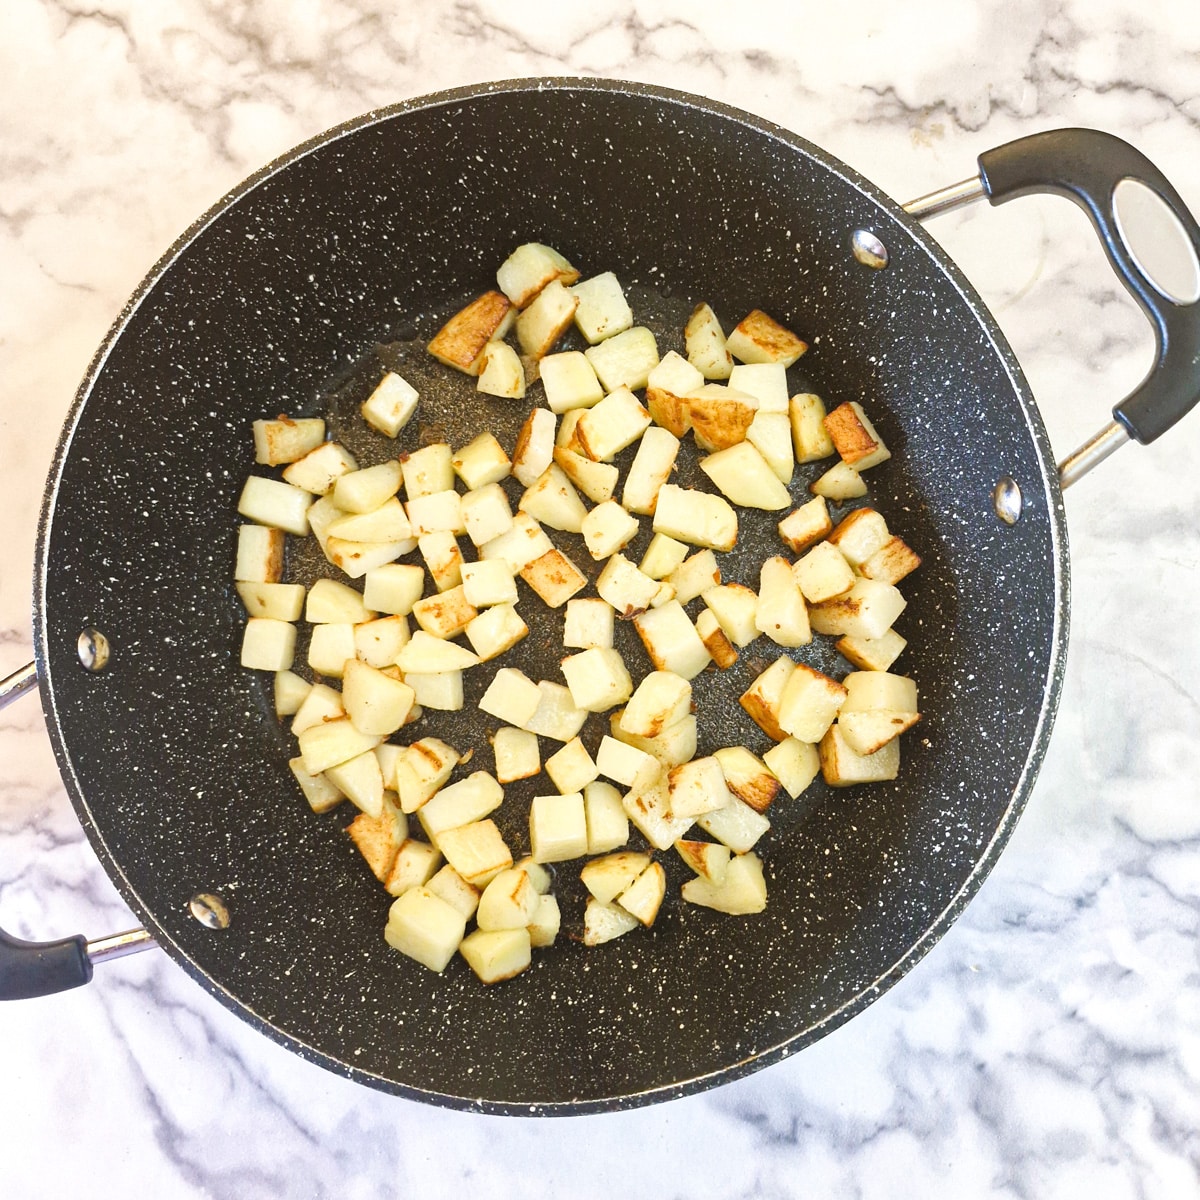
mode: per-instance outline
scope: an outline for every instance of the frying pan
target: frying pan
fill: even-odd
[[[374,1087],[431,1102],[503,1113],[578,1113],[647,1104],[726,1081],[793,1053],[859,1012],[911,968],[955,919],[996,861],[1028,797],[1051,730],[1067,641],[1068,563],[1059,472],[1021,370],[981,300],[914,218],[857,174],[794,134],[705,99],[627,83],[549,79],[450,91],[370,114],[304,145],[250,179],[192,227],[156,266],[115,323],[79,390],[46,487],[34,588],[36,663],[4,684],[5,699],[38,685],[63,780],[97,854],[146,930],[102,941],[0,942],[0,995],[23,998],[88,981],[94,961],[155,941],[223,1004],[305,1058]],[[705,298],[727,322],[758,306],[813,341],[790,381],[836,402],[860,399],[894,454],[870,475],[871,499],[924,557],[899,624],[925,712],[895,783],[834,792],[818,781],[797,802],[777,801],[764,843],[770,901],[764,915],[736,920],[669,901],[655,927],[590,950],[564,937],[515,982],[485,989],[458,960],[439,978],[386,949],[380,936],[389,901],[344,836],[345,815],[313,816],[286,769],[293,743],[272,714],[269,681],[237,665],[243,617],[231,584],[237,496],[253,466],[249,424],[257,416],[322,414],[364,463],[387,455],[356,418],[357,406],[385,366],[399,367],[422,392],[421,423],[402,438],[443,437],[459,446],[485,428],[509,445],[529,406],[487,399],[430,364],[419,347],[447,316],[484,288],[513,246],[534,239],[556,246],[587,274],[615,270],[664,351],[680,342],[681,314]],[[1194,265],[1200,232],[1165,177],[1130,147],[1103,134],[1072,129],[1025,139],[981,157],[979,177],[910,207],[921,216],[983,195],[995,203],[1032,191],[1060,191],[1088,209],[1110,261],[1156,327],[1156,366],[1098,438],[1065,466],[1066,483],[1128,438],[1152,441],[1196,402],[1196,296],[1165,297],[1130,250],[1112,199],[1118,180],[1139,180],[1175,217]],[[735,700],[769,656],[754,645],[733,670],[695,680],[703,753],[725,744],[767,745]],[[745,518],[738,550],[722,559],[725,577],[755,585],[758,561],[779,547],[769,514]],[[542,619],[507,659],[535,678],[559,678],[556,626]],[[458,746],[481,745],[485,728],[471,713],[486,680],[469,673],[465,711],[428,717],[428,729]],[[579,887],[562,868],[555,882],[576,925]],[[310,581],[324,568],[298,552],[288,577]],[[847,664],[821,647],[803,657],[839,675]],[[644,671],[641,646],[621,627],[617,645]],[[576,563],[588,562],[577,538],[554,535]],[[799,502],[816,470],[802,468],[792,486]],[[504,810],[522,811],[526,793],[514,786]]]

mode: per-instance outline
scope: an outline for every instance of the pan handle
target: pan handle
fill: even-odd
[[[1098,130],[1067,128],[1031,135],[1000,146],[979,156],[979,176],[903,206],[914,217],[933,216],[985,196],[993,205],[1036,192],[1064,195],[1084,209],[1096,230],[1111,266],[1151,322],[1156,338],[1156,360],[1144,380],[1113,409],[1113,422],[1060,465],[1060,479],[1065,488],[1130,438],[1147,445],[1200,403],[1200,227],[1173,186],[1153,163],[1125,141]],[[1154,247],[1136,237],[1138,223],[1152,218],[1172,236],[1164,259],[1161,239]]]
[[[31,942],[16,938],[0,929],[0,1001],[30,998],[67,990],[87,983],[91,980],[95,963],[156,946],[151,936],[145,929],[133,930],[89,943],[81,934],[46,942]],[[36,664],[30,663],[0,682],[0,710],[34,688],[37,683]]]

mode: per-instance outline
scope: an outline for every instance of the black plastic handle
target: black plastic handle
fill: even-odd
[[[47,995],[77,987],[90,982],[93,975],[93,965],[87,953],[87,942],[81,934],[51,942],[31,942],[18,939],[0,930],[0,1000],[15,1000]]]
[[[1200,262],[1200,228],[1170,182],[1144,155],[1119,138],[1096,130],[1069,128],[1035,134],[1003,145],[979,156],[980,178],[993,205],[1030,193],[1057,193],[1072,199],[1086,211],[1096,229],[1112,267],[1153,324],[1157,345],[1155,364],[1140,385],[1113,409],[1113,415],[1138,442],[1149,443],[1166,431],[1200,401],[1200,303],[1181,304],[1163,295],[1141,269],[1121,236],[1114,206],[1114,190],[1120,181],[1131,178],[1149,187],[1178,219]]]

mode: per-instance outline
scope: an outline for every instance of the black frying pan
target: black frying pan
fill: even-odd
[[[1027,385],[997,326],[963,277],[912,218],[860,177],[799,137],[709,101],[629,84],[550,79],[445,93],[370,115],[308,144],[251,179],[191,229],[155,268],[115,325],[81,388],[47,486],[35,587],[37,677],[62,776],[100,859],[156,941],[224,1004],[300,1055],[367,1084],[429,1101],[498,1112],[580,1112],[649,1103],[733,1078],[790,1054],[856,1014],[919,960],[973,895],[1005,844],[1032,786],[1054,717],[1066,640],[1068,574],[1059,477]],[[347,816],[313,817],[288,775],[292,741],[275,720],[265,680],[237,667],[242,614],[231,585],[237,491],[253,466],[248,425],[258,415],[321,413],[367,463],[387,453],[352,415],[383,366],[400,364],[423,392],[422,431],[459,445],[487,427],[509,445],[529,406],[485,399],[430,365],[418,347],[464,300],[490,286],[496,264],[526,239],[555,244],[586,273],[614,269],[665,349],[679,345],[682,313],[702,297],[728,322],[759,306],[813,340],[792,384],[865,404],[895,456],[871,474],[872,500],[924,557],[899,627],[911,643],[899,665],[918,679],[926,721],[906,739],[899,781],[836,793],[818,782],[797,802],[777,801],[764,849],[771,898],[765,915],[738,921],[670,902],[655,927],[591,951],[564,938],[515,983],[485,989],[458,960],[439,978],[386,949],[380,935],[389,901],[341,832]],[[1154,438],[1195,401],[1196,314],[1159,296],[1126,251],[1111,214],[1112,185],[1125,175],[1144,180],[1179,215],[1195,248],[1200,236],[1169,183],[1131,149],[1102,135],[1067,130],[985,155],[983,192],[996,202],[1030,189],[1065,191],[1089,208],[1116,268],[1157,324],[1160,361],[1099,446]],[[35,946],[3,939],[0,993],[20,997],[86,981],[92,970],[81,938]],[[767,746],[734,701],[769,655],[755,643],[734,670],[697,679],[702,752],[730,742]],[[778,547],[771,516],[749,521],[724,574],[755,585],[759,560]],[[511,656],[532,676],[557,678],[558,632],[543,622]],[[487,680],[468,676],[467,710],[429,725],[459,747],[483,742],[472,704]],[[80,632],[102,631],[112,652],[104,670],[81,667]],[[850,251],[857,230],[877,237],[890,258],[884,270],[864,265]],[[998,520],[994,489],[1006,477],[1020,485],[1020,519]],[[217,895],[231,918],[224,929],[197,921],[196,893]],[[579,921],[570,869],[559,870],[570,925]],[[841,674],[848,668],[826,648],[805,659]],[[322,567],[298,555],[291,577],[309,579]],[[579,564],[588,561],[577,538],[554,537]],[[619,643],[644,668],[640,647],[625,629]],[[801,468],[793,487],[798,500],[816,469]],[[1010,519],[1018,509],[1011,488],[999,495]]]

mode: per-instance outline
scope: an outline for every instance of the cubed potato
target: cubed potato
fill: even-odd
[[[587,851],[589,855],[603,854],[626,844],[629,839],[628,821],[621,803],[621,793],[612,785],[599,779],[584,787],[584,801],[587,832]]]
[[[732,389],[755,398],[759,414],[778,414],[787,415],[789,407],[789,396],[785,365],[780,362],[757,362],[734,366],[729,377],[729,385]]]
[[[236,588],[248,616],[291,622],[298,620],[303,612],[305,600],[305,588],[299,584],[238,582]]]
[[[462,518],[467,534],[476,546],[480,546],[508,532],[512,528],[513,515],[506,494],[498,483],[491,483],[466,493],[461,499]]]
[[[590,895],[603,903],[615,902],[652,863],[651,856],[643,852],[625,851],[590,860],[580,871],[580,878]]]
[[[558,901],[553,895],[544,894],[539,896],[537,909],[534,918],[528,926],[531,947],[540,948],[552,945],[556,939],[560,929],[561,917]]]
[[[819,772],[819,757],[817,749],[813,744],[789,737],[769,749],[763,756],[764,762],[791,798],[795,799],[808,787]]]
[[[738,651],[722,629],[716,614],[713,610],[706,607],[698,613],[695,624],[696,630],[703,644],[719,670],[727,670],[737,662],[739,657]]]
[[[668,775],[668,811],[671,817],[697,817],[728,805],[731,799],[720,764],[714,756],[704,756],[673,768]]]
[[[727,340],[727,349],[734,358],[743,363],[777,363],[786,367],[790,366],[807,351],[809,345],[765,313],[757,309],[751,311],[731,332]]]
[[[400,652],[411,638],[406,618],[399,616],[390,616],[357,624],[354,628],[355,657],[370,666],[380,669],[395,666]]]
[[[582,793],[575,792],[561,795],[535,796],[531,802],[529,822],[531,855],[536,863],[559,862],[583,856],[587,851],[587,830]]]
[[[495,558],[505,562],[514,575],[521,573],[528,566],[552,550],[554,546],[537,521],[526,513],[519,512],[514,515],[512,528],[505,534],[479,548],[480,558],[486,561]]]
[[[800,554],[827,536],[833,529],[826,499],[820,495],[795,509],[779,523],[778,530],[781,538],[795,554]]]
[[[794,471],[795,461],[792,447],[789,418],[786,413],[772,413],[759,411],[755,416],[747,432],[746,441],[756,448],[784,488],[790,487]]]
[[[589,408],[602,400],[604,393],[592,365],[582,351],[565,351],[546,355],[540,363],[540,377],[545,389],[547,405],[554,414],[561,414],[577,408]]]
[[[739,700],[742,707],[768,736],[777,741],[783,741],[788,735],[779,725],[780,705],[785,687],[790,679],[794,666],[793,660],[786,655],[782,655],[768,668],[759,674]]]
[[[491,432],[483,432],[450,457],[452,470],[461,479],[468,490],[473,490],[497,483],[508,477],[511,471],[511,462],[499,442]]]
[[[443,442],[434,442],[409,453],[400,455],[400,460],[404,489],[409,501],[454,489],[455,476],[451,447]]]
[[[446,671],[466,669],[476,665],[480,660],[474,652],[458,644],[435,636],[423,630],[418,630],[412,634],[397,656],[396,663],[404,673],[430,674]]]
[[[840,503],[866,495],[868,490],[865,482],[857,471],[845,462],[839,461],[822,475],[809,484],[809,491],[817,496],[822,496],[836,503]]]
[[[666,893],[666,874],[661,864],[653,861],[618,898],[617,904],[635,916],[644,927],[652,927]]]
[[[826,541],[817,544],[805,553],[793,566],[792,571],[795,582],[806,600],[811,604],[819,604],[847,593],[856,581],[852,567],[834,543]]]
[[[910,678],[881,671],[861,671],[849,673],[842,682],[848,693],[839,713],[838,721],[844,741],[855,753],[866,756],[874,753],[920,720],[916,685]]]
[[[337,442],[325,442],[285,468],[282,474],[284,482],[317,496],[329,495],[339,477],[357,469],[357,463],[349,452]]]
[[[344,541],[376,543],[405,541],[413,536],[413,529],[406,512],[398,498],[393,496],[388,499],[378,508],[368,513],[349,513],[331,522],[327,530],[327,537]]]
[[[678,438],[682,438],[691,427],[690,406],[686,396],[704,386],[705,376],[674,350],[667,352],[649,374],[646,389],[646,405],[654,422]]]
[[[428,344],[428,352],[442,363],[472,376],[479,374],[483,352],[493,337],[501,337],[512,305],[509,299],[501,292],[489,291],[478,297],[448,320]]]
[[[524,399],[526,392],[526,384],[524,367],[515,349],[503,341],[491,339],[482,350],[478,365],[477,390],[483,394],[505,399]]]
[[[769,819],[735,797],[731,803],[723,808],[704,814],[695,821],[701,829],[739,855],[749,851],[770,828]]]
[[[449,777],[460,758],[455,749],[439,739],[426,737],[407,747],[396,763],[394,784],[404,813],[414,813],[435,794]]]
[[[663,767],[655,757],[631,744],[606,735],[601,741],[595,761],[600,774],[627,787],[638,788],[649,785],[663,773]]]
[[[584,455],[594,461],[610,462],[617,454],[642,436],[651,423],[650,415],[627,386],[618,386],[581,416],[575,426],[574,437],[579,443]],[[614,343],[608,342],[594,349],[599,350]]]
[[[251,617],[247,620],[244,630],[240,658],[241,666],[251,669],[276,672],[290,669],[293,662],[297,628],[289,622],[270,618]]]
[[[888,671],[907,644],[906,640],[893,629],[889,629],[878,638],[873,639],[843,636],[835,644],[835,648],[854,666],[861,670]]]
[[[688,556],[688,546],[665,534],[654,534],[639,565],[639,570],[650,578],[662,581],[673,575]],[[676,599],[679,592],[676,587]]]
[[[636,454],[627,474],[621,503],[629,512],[652,515],[656,508],[659,491],[672,472],[680,446],[679,439],[665,429],[653,425],[644,431]]]
[[[492,739],[495,763],[495,773],[499,783],[504,784],[531,777],[539,773],[541,766],[538,742],[536,735],[526,730],[503,725],[497,730]]]
[[[818,461],[835,454],[835,447],[824,424],[826,409],[820,396],[813,393],[799,393],[789,400],[789,414],[795,459],[800,464]]]
[[[326,543],[326,553],[328,560],[352,579],[362,578],[368,571],[392,562],[417,546],[416,537],[400,542],[356,542],[330,536]]]
[[[395,901],[390,908],[384,936],[390,946],[437,973],[442,972],[459,947],[465,934],[466,920],[456,908],[422,886],[408,890]]]
[[[780,783],[764,761],[743,746],[721,748],[714,752],[714,757],[720,766],[729,792],[759,813],[765,813],[778,794]]]
[[[530,487],[552,463],[555,444],[556,416],[547,409],[534,408],[518,433],[511,460],[511,474],[525,487]]]
[[[563,470],[552,461],[544,472],[527,488],[521,497],[518,507],[543,525],[573,533],[580,533],[588,511]]]
[[[707,303],[701,303],[695,307],[686,324],[684,332],[686,353],[689,364],[701,372],[705,379],[714,380],[729,379],[733,368],[733,362],[727,346],[727,340],[715,313]]]
[[[646,327],[639,326],[630,328],[588,348],[585,353],[607,393],[611,393],[623,388],[633,390],[647,387],[649,372],[660,362],[655,335]]]
[[[347,473],[336,479],[332,494],[333,503],[346,513],[368,513],[380,507],[387,500],[397,494],[402,484],[403,478],[400,463],[394,459],[379,464]]]
[[[260,583],[277,583],[282,579],[286,538],[283,530],[255,524],[245,524],[238,527],[236,562],[234,576],[236,581]]]
[[[323,578],[315,581],[307,595],[304,614],[307,621],[314,624],[340,623],[353,624],[371,620],[377,614],[366,605],[364,593],[337,580]]]
[[[790,504],[789,492],[759,451],[748,440],[700,459],[700,467],[726,497],[742,507],[770,510],[786,509]]]
[[[810,621],[814,630],[823,634],[849,635],[860,638],[881,638],[907,605],[906,600],[894,586],[877,580],[858,578],[848,591],[831,600],[810,608]]]
[[[755,398],[736,391],[725,385],[709,383],[701,387],[687,397],[691,425],[697,448],[709,451],[718,451],[744,442],[758,409]]]
[[[598,598],[575,598],[567,602],[564,624],[563,647],[586,649],[612,647],[613,641],[614,609],[606,600]]]
[[[432,673],[407,672],[403,678],[414,690],[417,706],[440,711],[461,711],[464,706],[464,689],[461,669]]]
[[[478,907],[480,896],[480,891],[465,881],[451,865],[445,864],[432,875],[424,886],[431,892],[453,906],[468,920],[473,917]]]
[[[758,598],[753,590],[741,584],[729,583],[710,588],[701,597],[707,607],[714,613],[721,628],[733,645],[739,648],[746,646],[761,635],[756,623]]]
[[[638,919],[615,903],[603,904],[593,897],[588,899],[585,909],[583,942],[585,946],[594,946],[603,944],[639,927]]]
[[[314,686],[290,670],[281,670],[275,674],[273,685],[273,695],[274,707],[277,717],[291,716],[297,712]]]
[[[382,808],[378,816],[373,817],[361,811],[346,828],[346,832],[377,879],[384,883],[390,874],[401,846],[407,838],[408,823],[406,817],[395,804],[394,797],[389,798],[385,791]]]
[[[469,622],[465,628],[466,637],[481,661],[493,659],[504,653],[529,634],[529,629],[512,604],[501,604],[490,607]]]
[[[297,756],[289,760],[289,766],[313,812],[324,813],[335,807],[345,798],[341,790],[322,773],[312,774],[306,768],[302,757]]]
[[[638,520],[612,499],[598,505],[585,515],[580,530],[589,553],[594,560],[601,561],[622,549],[637,536],[640,528]]]
[[[794,577],[792,564],[783,556],[775,556],[764,560],[760,569],[760,584],[755,619],[756,628],[778,645],[792,647],[809,644],[812,636],[805,602]]]
[[[291,726],[291,731],[296,738],[307,729],[333,719],[346,716],[340,692],[318,681],[312,685],[307,695],[294,715]]]
[[[539,894],[527,872],[514,866],[502,871],[489,882],[482,892],[476,914],[476,920],[480,930],[525,930],[534,917],[537,909]]]
[[[834,719],[846,697],[846,690],[840,683],[806,665],[797,663],[794,667],[780,697],[778,723],[781,729],[802,741],[813,743],[819,742]]]
[[[849,401],[840,405],[826,416],[824,423],[834,445],[843,461],[852,466],[860,473],[891,458],[890,452],[877,433],[858,401]]]
[[[424,598],[413,605],[412,614],[420,627],[435,637],[446,639],[453,637],[460,633],[480,614],[466,599],[462,585],[437,595]]]
[[[518,597],[514,574],[503,560],[498,558],[474,562],[463,562],[461,568],[461,580],[466,600],[478,610],[500,604],[516,604]]]
[[[567,602],[587,585],[587,578],[562,551],[553,547],[520,571],[521,577],[549,608],[558,608]]]
[[[419,808],[418,816],[427,836],[433,844],[440,845],[440,835],[448,830],[482,820],[502,804],[504,797],[503,788],[493,776],[485,771],[478,771],[451,785],[444,786]]]
[[[676,841],[675,848],[684,862],[698,875],[718,886],[723,882],[730,861],[731,851],[727,846],[714,842],[681,839]]]
[[[557,251],[546,245],[538,243],[527,243],[520,246],[506,259],[497,272],[497,282],[500,289],[517,308],[525,308],[545,286],[556,279],[566,284],[574,284],[579,278],[579,272]]]
[[[677,600],[673,600],[659,607],[635,616],[634,625],[656,669],[675,673],[686,680],[691,680],[703,670],[710,660],[710,656],[694,626]]]
[[[255,420],[252,425],[255,449],[255,461],[262,465],[273,466],[292,463],[302,458],[323,443],[325,434],[325,421],[320,418],[294,418],[282,416],[274,420]]]
[[[416,538],[431,532],[446,531],[456,535],[466,533],[462,504],[464,497],[454,490],[448,489],[410,499],[404,506]]]
[[[896,737],[870,755],[859,755],[848,745],[839,726],[834,723],[822,738],[818,748],[822,775],[828,786],[842,787],[862,783],[888,781],[897,778],[900,762],[900,741]]]
[[[338,787],[353,804],[372,817],[377,817],[382,813],[385,793],[381,768],[372,748],[342,762],[326,766],[325,772],[328,779]]]
[[[386,737],[403,726],[415,701],[415,693],[411,687],[362,662],[352,659],[345,662],[342,695],[346,712],[355,726],[365,734]]]
[[[588,711],[575,707],[568,687],[548,681],[539,681],[538,686],[541,696],[538,707],[534,714],[525,724],[525,728],[530,732],[562,742],[568,742],[578,734],[586,721]]]
[[[428,886],[436,875],[441,864],[442,855],[436,847],[413,838],[407,838],[399,848],[391,870],[384,883],[387,893],[399,897],[412,889]],[[440,891],[433,892],[450,902],[449,898]],[[454,907],[461,910],[457,902]]]
[[[622,803],[628,818],[655,849],[666,851],[689,830],[694,821],[693,817],[670,815],[670,798],[666,776],[661,774],[653,783],[640,788],[633,788],[623,796]]]
[[[439,835],[439,846],[444,857],[467,882],[478,888],[482,888],[501,871],[513,865],[512,855],[494,822],[489,818],[445,831]]]
[[[735,510],[720,496],[667,483],[660,488],[653,520],[653,530],[687,543],[716,550],[727,551],[732,549],[737,540],[738,520]]]
[[[761,912],[766,908],[767,896],[761,861],[754,853],[742,853],[730,859],[723,881],[719,885],[701,877],[686,882],[681,889],[681,897],[689,903],[710,908],[729,915],[747,915]]]
[[[884,545],[862,564],[861,572],[866,577],[894,585],[906,577],[920,565],[921,559],[901,538],[892,535]]]
[[[580,302],[575,314],[576,326],[590,345],[595,344],[631,328],[633,323],[633,314],[617,278],[612,272],[606,272],[578,283],[571,289]]]
[[[575,706],[590,712],[604,712],[625,702],[632,694],[633,684],[623,660],[616,650],[608,648],[592,648],[562,659],[561,667]]]
[[[885,545],[891,536],[885,518],[877,511],[867,506],[855,509],[846,515],[828,535],[828,541],[838,549],[856,572],[861,572],[862,565]]]
[[[423,568],[417,565],[391,563],[372,569],[364,574],[363,600],[367,608],[373,611],[394,615],[407,616],[412,610],[413,605],[423,594],[425,576]]]
[[[596,462],[573,450],[556,445],[554,452],[554,460],[575,487],[595,503],[601,503],[612,498],[619,478],[618,468],[612,464]]]
[[[419,401],[419,394],[405,379],[393,372],[386,372],[368,398],[361,406],[361,414],[368,425],[391,438],[395,438],[407,424],[416,411]]]
[[[702,550],[693,554],[668,576],[669,581],[675,589],[677,600],[682,604],[686,604],[709,589],[722,583],[722,575],[712,550]]]
[[[572,324],[579,299],[558,280],[553,280],[542,289],[517,318],[516,331],[521,353],[534,362],[548,355],[560,338]]]
[[[454,534],[444,530],[423,534],[418,540],[418,549],[425,562],[435,586],[440,593],[459,586],[462,582],[463,557]]]
[[[624,732],[647,738],[657,737],[664,729],[687,716],[691,709],[692,699],[692,687],[688,681],[671,672],[653,670],[641,680],[634,691],[620,718],[620,727]]]
[[[300,536],[309,534],[308,510],[313,503],[313,498],[309,493],[279,480],[253,475],[247,478],[240,495],[237,510],[239,514],[258,524],[272,527]]]
[[[546,760],[545,767],[547,773],[560,793],[582,792],[585,787],[597,778],[598,768],[580,738],[576,737],[566,744]]]
[[[600,596],[615,609],[617,615],[627,620],[648,609],[658,591],[659,583],[643,575],[633,563],[618,551],[610,557],[596,582],[596,589]]]
[[[621,709],[610,715],[610,735],[615,739],[642,750],[657,760],[663,768],[667,770],[688,761],[695,756],[697,745],[697,721],[695,716],[690,714],[666,728],[656,737],[648,738],[626,732],[620,727]]]

